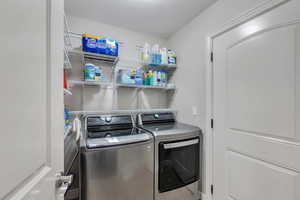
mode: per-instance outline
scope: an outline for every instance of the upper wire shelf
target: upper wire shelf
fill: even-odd
[[[86,59],[91,59],[104,62],[114,64],[112,65],[116,65],[119,60],[119,57],[106,55],[102,54],[101,54],[86,52],[79,50],[73,50],[69,51],[71,54],[80,55],[84,57]]]

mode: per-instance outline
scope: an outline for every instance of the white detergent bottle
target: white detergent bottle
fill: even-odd
[[[161,80],[162,76],[161,78],[161,73],[159,70],[157,73],[157,86],[161,86]]]
[[[168,59],[167,48],[162,48],[161,51],[161,64],[163,65],[167,65],[168,63]]]
[[[157,86],[157,71],[154,71],[153,74],[153,86]]]
[[[141,59],[142,63],[146,63],[146,64],[150,63],[150,45],[147,43],[145,43],[144,47],[142,49],[141,55]]]
[[[73,127],[73,132],[76,133],[76,141],[78,141],[80,139],[81,135],[81,122],[78,117],[77,114],[73,122],[73,126],[72,129]]]
[[[151,54],[152,56],[151,55],[152,59],[152,63],[150,64],[157,65],[159,64],[159,57],[160,51],[159,46],[160,45],[156,44],[154,45],[153,45]]]

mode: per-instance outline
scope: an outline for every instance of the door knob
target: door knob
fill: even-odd
[[[60,173],[56,175],[56,183],[57,195],[62,196],[64,196],[67,190],[72,183],[73,182],[73,178],[74,176],[72,175],[64,176],[63,173]]]

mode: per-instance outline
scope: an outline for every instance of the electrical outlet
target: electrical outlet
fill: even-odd
[[[198,108],[195,106],[193,106],[192,109],[192,115],[196,116],[197,114],[198,116]]]

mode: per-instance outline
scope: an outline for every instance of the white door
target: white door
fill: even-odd
[[[214,99],[213,106],[215,122],[214,135],[214,200],[300,200],[300,194],[300,0],[292,0],[263,14],[219,36],[213,40],[214,58]]]
[[[1,93],[0,102],[0,131],[0,200],[34,199],[39,200],[46,200],[63,199],[57,195],[55,185],[55,174],[63,170],[63,91],[62,87],[63,53],[63,1],[55,0],[3,0],[0,7],[0,22],[1,26],[0,41],[1,48],[0,53],[0,60],[1,64],[0,71],[0,89]]]

